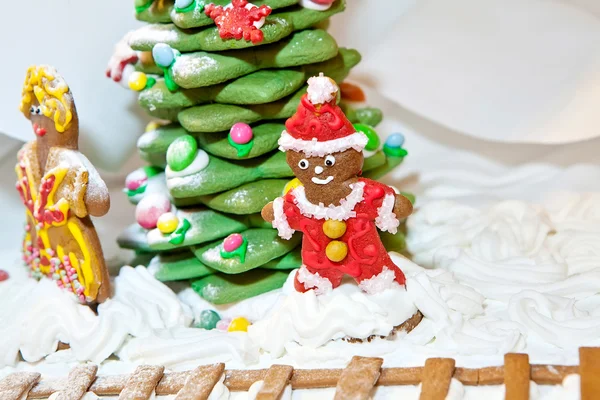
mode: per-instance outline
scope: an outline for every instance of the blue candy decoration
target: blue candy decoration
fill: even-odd
[[[175,3],[175,7],[178,9],[183,9],[189,6],[193,3],[194,0],[176,0]]]
[[[392,148],[401,148],[405,142],[405,138],[403,134],[399,133],[394,133],[388,137],[385,144],[389,147]]]
[[[166,68],[170,67],[174,61],[175,57],[173,49],[167,44],[163,43],[157,43],[153,48],[152,52],[153,58],[156,64],[161,67]]]

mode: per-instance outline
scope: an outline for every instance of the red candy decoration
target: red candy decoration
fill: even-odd
[[[7,271],[0,269],[0,282],[5,281],[9,279],[9,275]]]
[[[212,4],[208,4],[205,8],[205,14],[216,22],[221,39],[231,39],[251,41],[254,45],[264,41],[264,33],[253,24],[268,16],[272,11],[270,7],[263,5],[259,7],[249,4],[247,0],[232,0],[231,6],[226,8]]]

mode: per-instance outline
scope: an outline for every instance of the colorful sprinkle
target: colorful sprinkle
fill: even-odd
[[[146,86],[148,81],[148,78],[146,74],[142,72],[137,71],[132,73],[131,74],[129,78],[128,83],[130,89],[136,91],[140,91],[147,87]]]
[[[366,97],[364,91],[358,86],[354,84],[346,82],[344,82],[339,85],[342,99],[348,101],[358,102],[362,102],[366,101]]]
[[[357,123],[353,125],[357,132],[361,132],[367,136],[368,140],[367,144],[365,149],[369,151],[374,151],[378,149],[380,145],[380,140],[378,135],[376,131],[372,127],[365,124]]]
[[[323,231],[328,238],[333,239],[337,239],[341,237],[345,234],[347,227],[345,221],[330,220],[326,220],[323,225]]]
[[[251,126],[245,123],[238,122],[232,126],[229,133],[231,137],[233,142],[237,144],[245,144],[252,140],[253,136],[253,132]]]
[[[178,172],[183,170],[193,163],[198,150],[198,146],[195,138],[190,135],[183,135],[174,140],[169,146],[166,154],[167,162],[171,170]]]
[[[302,185],[301,181],[297,178],[294,178],[285,185],[284,189],[282,194],[285,195],[290,191]]]
[[[405,142],[405,136],[400,133],[395,133],[390,135],[387,139],[385,144],[389,147],[395,148],[399,148],[403,146]]]
[[[231,252],[239,248],[243,243],[244,239],[241,234],[237,233],[229,235],[224,241],[223,246],[223,247],[226,252]]]
[[[171,212],[167,212],[169,213],[162,214],[158,219],[157,223],[157,227],[161,233],[166,234],[170,234],[174,232],[177,228],[179,224],[179,220],[177,216]]]
[[[153,47],[152,51],[152,55],[155,62],[159,67],[166,68],[170,67],[173,63],[175,59],[175,54],[172,48],[168,44],[162,43],[158,43]]]
[[[223,243],[223,247],[220,252],[221,257],[225,259],[229,259],[238,256],[241,264],[245,263],[245,260],[248,244],[247,240],[243,236],[239,234],[232,234],[225,239]],[[230,251],[226,250],[226,248],[234,248]],[[241,243],[238,242],[241,238]]]
[[[7,271],[0,269],[0,282],[5,281],[9,279],[9,275]]]
[[[169,198],[165,194],[159,193],[153,193],[144,197],[138,204],[136,208],[136,220],[140,226],[146,229],[152,229],[156,228],[158,220],[161,215],[171,211],[172,206]]]
[[[327,258],[333,262],[339,262],[345,259],[348,252],[348,248],[345,242],[334,240],[327,245],[326,250],[326,254]]]
[[[404,141],[404,137],[401,133],[396,133],[389,136],[383,148],[384,153],[389,157],[404,157],[409,153],[404,149],[402,148]]]
[[[223,331],[227,331],[232,320],[229,318],[225,318],[218,321],[218,323],[216,325],[216,329]]]
[[[148,177],[146,173],[143,169],[139,169],[129,174],[126,178],[125,185],[127,190],[132,191],[138,191],[141,187],[145,187],[147,183]]]
[[[251,324],[246,318],[242,317],[237,317],[232,320],[227,330],[230,332],[238,331],[247,332],[248,328]]]
[[[198,323],[194,327],[202,329],[211,330],[216,329],[218,324],[222,320],[218,313],[212,310],[203,310],[200,314]],[[225,329],[220,330],[226,330],[227,328],[226,326]],[[228,324],[229,326],[229,321]]]

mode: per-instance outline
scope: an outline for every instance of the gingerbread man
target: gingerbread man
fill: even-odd
[[[309,79],[307,93],[303,97],[295,115],[286,121],[286,129],[279,140],[280,150],[286,152],[287,161],[301,184],[265,206],[261,215],[277,229],[280,237],[288,240],[295,231],[303,231],[302,256],[303,264],[295,276],[295,288],[301,292],[312,289],[322,293],[339,286],[345,274],[354,278],[365,292],[374,293],[390,287],[396,282],[404,286],[405,277],[401,270],[392,262],[379,237],[377,229],[395,234],[401,221],[412,213],[412,204],[408,199],[384,184],[360,177],[364,159],[362,152],[368,140],[364,134],[355,130],[336,102],[338,88],[334,81],[322,75]]]
[[[100,217],[108,212],[110,205],[109,192],[104,182],[86,157],[78,151],[78,119],[73,97],[66,83],[52,66],[31,66],[27,71],[20,108],[21,112],[31,121],[36,139],[24,145],[18,154],[18,162],[16,169],[18,180],[16,185],[26,209],[26,232],[23,249],[23,258],[33,277],[40,278],[44,276],[55,280],[60,287],[75,294],[82,303],[102,302],[110,296],[110,282],[101,246],[90,217]]]

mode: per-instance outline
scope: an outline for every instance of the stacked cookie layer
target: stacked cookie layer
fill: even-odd
[[[177,2],[136,0],[136,16],[149,24],[130,35],[129,45],[141,55],[135,82],[129,86],[140,90],[139,103],[151,115],[165,122],[153,125],[138,141],[139,153],[151,166],[133,172],[128,178],[126,192],[132,203],[137,205],[136,216],[138,222],[121,235],[119,244],[149,258],[157,279],[165,281],[191,280],[193,288],[205,299],[216,304],[223,304],[244,299],[282,286],[290,270],[301,266],[299,247],[301,236],[297,234],[290,240],[282,240],[271,226],[263,221],[260,215],[261,208],[295,184],[292,173],[277,145],[286,119],[294,113],[306,89],[305,84],[309,77],[323,73],[341,83],[360,60],[358,51],[338,47],[334,38],[323,29],[329,17],[344,10],[345,0],[336,0],[328,8],[308,0],[263,0],[252,3],[270,7],[273,11],[261,22],[262,41],[255,43],[241,39],[222,39],[220,30],[205,13],[205,5],[198,0]],[[405,153],[392,149],[379,150],[379,140],[372,129],[383,119],[380,110],[369,108],[356,108],[350,104],[343,104],[349,118],[360,129],[371,135],[371,147],[363,169],[365,176],[376,178],[400,163]],[[400,233],[384,238],[389,250],[402,250],[404,243]],[[228,1],[214,0],[215,5],[227,6]]]

